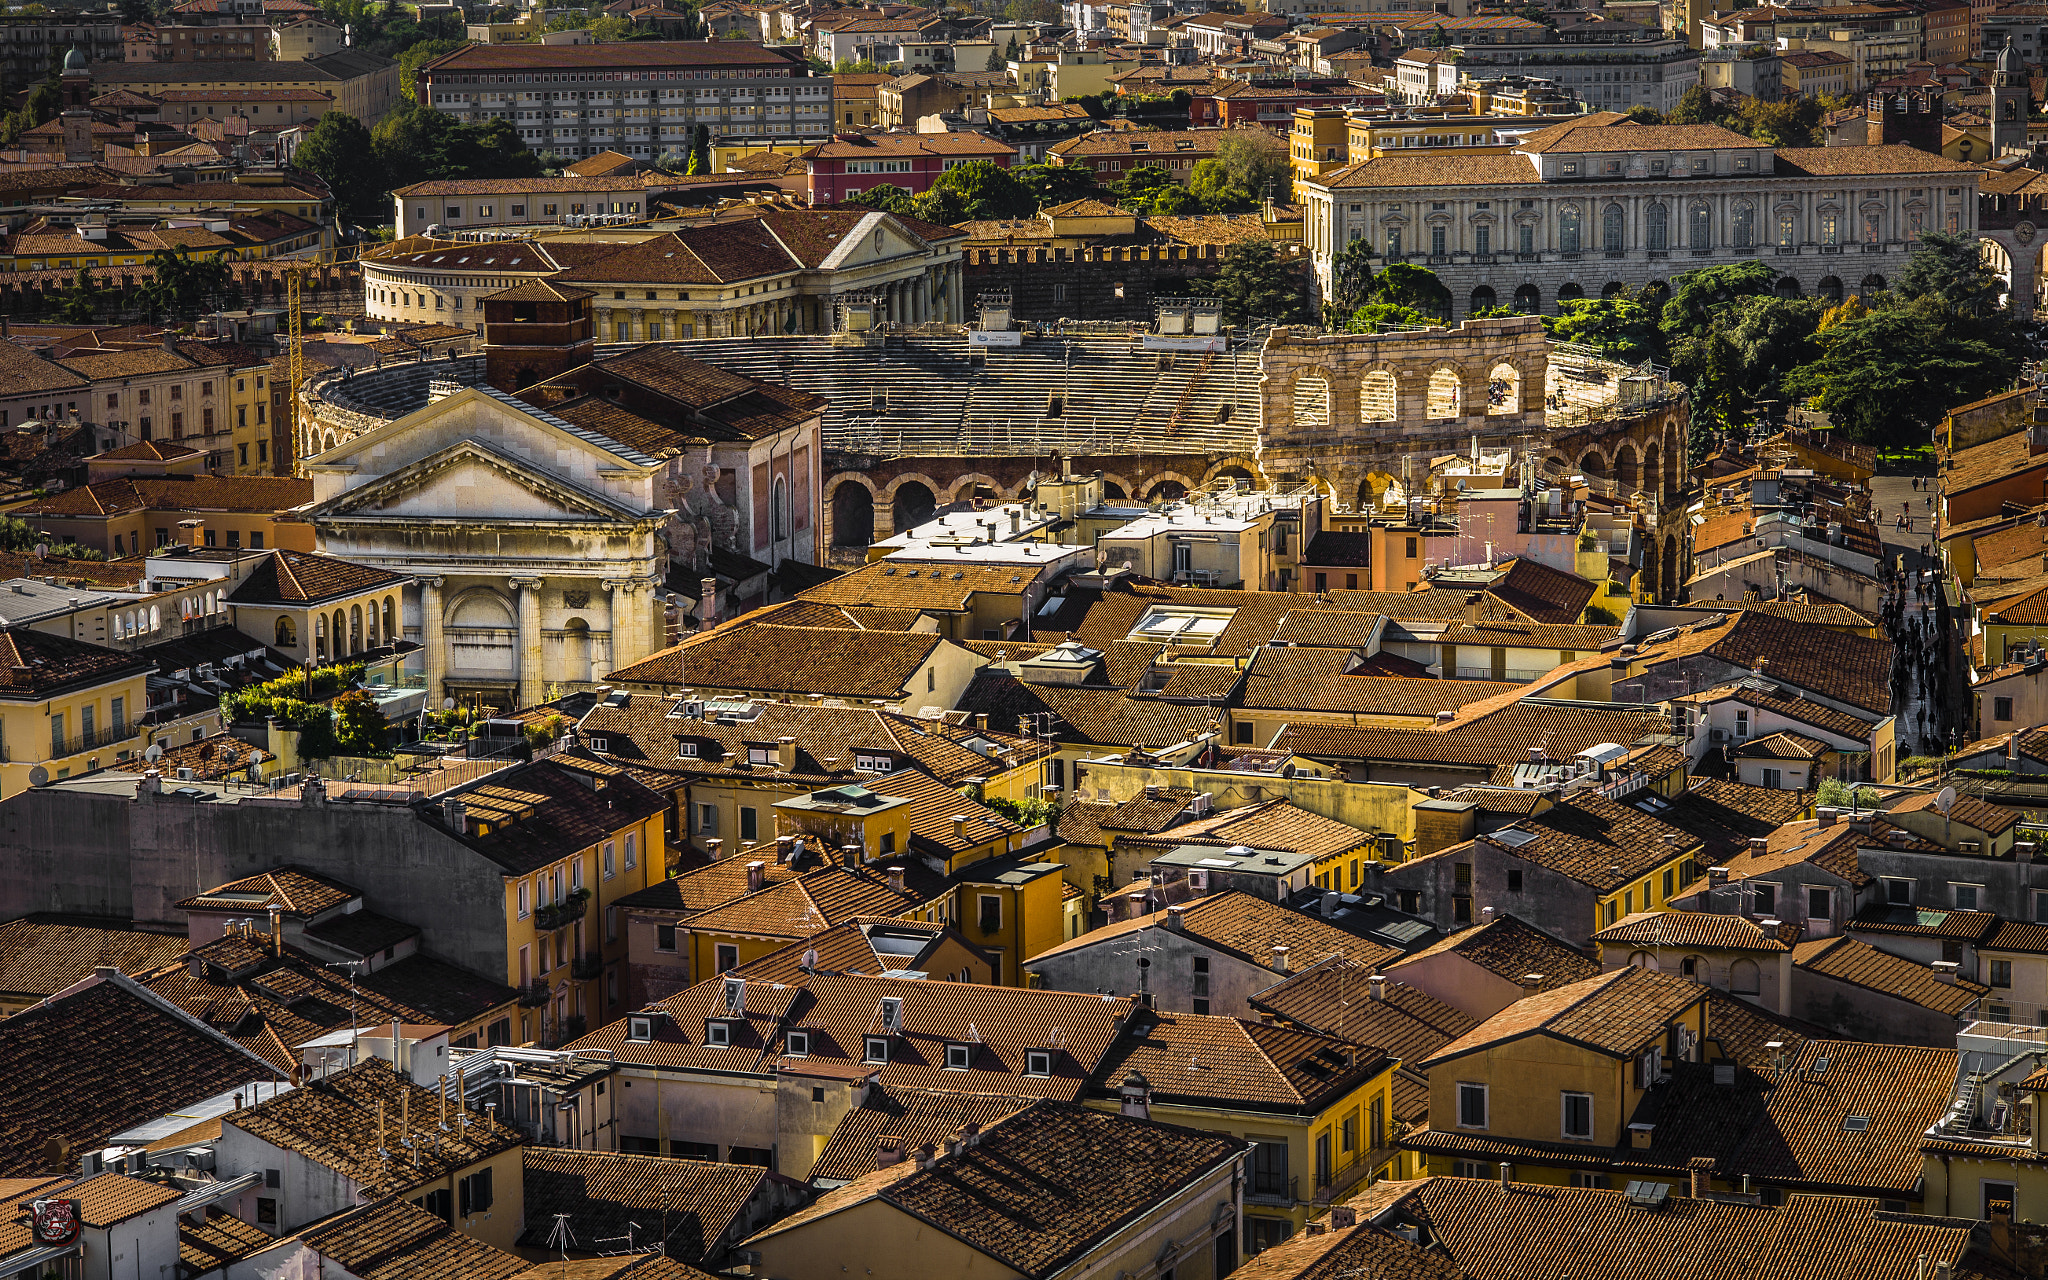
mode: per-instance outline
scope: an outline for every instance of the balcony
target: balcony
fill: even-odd
[[[550,997],[550,986],[547,979],[543,978],[516,988],[518,1004],[522,1007],[532,1008],[545,1005]]]
[[[1249,1203],[1271,1206],[1292,1206],[1297,1201],[1298,1178],[1254,1171],[1246,1187],[1245,1200]]]
[[[600,977],[604,970],[604,958],[595,952],[576,955],[571,962],[571,975],[576,980],[590,980]]]
[[[573,891],[559,903],[538,905],[534,912],[535,927],[541,931],[551,931],[567,927],[582,919],[591,897],[590,890],[581,888]]]
[[[139,725],[119,723],[84,734],[50,741],[47,755],[37,753],[34,747],[26,749],[8,744],[0,744],[0,762],[13,763],[31,763],[47,759],[60,759],[130,740],[142,732]]]

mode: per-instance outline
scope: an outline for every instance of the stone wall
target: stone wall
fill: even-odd
[[[1184,296],[1189,278],[1214,277],[1221,268],[1227,246],[1164,244],[1153,246],[1106,246],[1059,249],[1026,246],[971,249],[965,255],[966,302],[985,292],[1010,292],[1014,318],[1021,321],[1071,319],[1152,322],[1158,298]],[[1304,290],[1310,285],[1310,256],[1298,245],[1275,245],[1283,261],[1295,271]]]

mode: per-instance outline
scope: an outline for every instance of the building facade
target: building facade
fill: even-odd
[[[832,116],[832,78],[812,75],[793,49],[786,53],[740,42],[660,41],[581,46],[545,45],[469,45],[429,62],[419,73],[419,101],[464,122],[510,121],[530,147],[582,158],[610,149],[639,158],[687,151],[699,125],[715,133],[781,134],[822,132]]]
[[[1368,239],[1384,261],[1417,260],[1435,270],[1449,291],[1453,317],[1492,305],[1551,311],[1563,300],[1605,296],[1667,280],[1683,270],[1761,258],[1780,273],[1780,294],[1839,297],[1897,278],[1923,232],[1975,233],[1979,170],[1903,146],[1772,149],[1717,127],[1614,124],[1611,117],[1542,131],[1506,155],[1391,157],[1347,166],[1299,184],[1319,288],[1328,291],[1336,256],[1355,240]]]

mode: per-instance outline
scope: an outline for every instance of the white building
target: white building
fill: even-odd
[[[1838,297],[1895,279],[1924,231],[1975,232],[1980,170],[1904,146],[1774,149],[1715,126],[1640,126],[1603,114],[1534,133],[1511,153],[1494,155],[1393,155],[1297,181],[1319,288],[1328,291],[1335,256],[1354,240],[1369,239],[1384,261],[1410,260],[1431,266],[1450,292],[1453,318],[1493,304],[1553,312],[1561,300],[1610,295],[1697,268],[1761,257],[1781,274],[1780,292]]]

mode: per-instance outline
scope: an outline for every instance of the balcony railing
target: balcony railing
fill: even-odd
[[[570,893],[561,903],[538,905],[534,912],[535,927],[542,931],[552,931],[570,926],[583,917],[591,895],[589,889],[578,889]]]
[[[604,960],[602,956],[594,953],[586,953],[573,957],[571,964],[571,976],[578,980],[587,980],[594,979],[602,975],[604,968]]]
[[[1327,1206],[1375,1169],[1387,1164],[1398,1156],[1398,1147],[1387,1146],[1373,1149],[1350,1158],[1333,1172],[1321,1178],[1314,1192],[1314,1204]]]
[[[550,984],[545,978],[516,988],[518,1004],[523,1007],[538,1007],[546,1004],[550,996]]]
[[[1247,1201],[1271,1205],[1279,1204],[1292,1205],[1297,1201],[1298,1177],[1259,1173],[1255,1171],[1247,1185],[1246,1196]]]
[[[35,754],[35,748],[24,749],[12,744],[0,744],[0,762],[23,763],[47,759],[59,759],[133,739],[142,731],[140,724],[118,723],[88,733],[50,741],[48,755]]]

